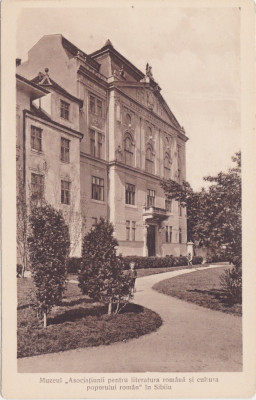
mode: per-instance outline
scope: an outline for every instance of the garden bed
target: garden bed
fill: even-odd
[[[216,268],[203,270],[200,270],[179,276],[159,282],[152,287],[154,289],[161,293],[181,299],[190,302],[197,304],[197,305],[231,314],[241,316],[242,314],[242,305],[238,303],[236,304],[232,304],[225,294],[220,284],[220,275],[229,267],[225,266]]]
[[[114,342],[129,340],[154,331],[161,326],[162,321],[159,315],[150,310],[135,304],[130,304],[125,307],[119,315],[108,316],[106,308],[98,303],[94,303],[86,296],[82,295],[76,283],[68,283],[64,298],[61,305],[54,308],[48,319],[48,328],[42,329],[42,321],[38,321],[33,305],[34,301],[33,295],[34,289],[32,279],[26,278],[20,278],[18,284],[18,357],[25,357],[48,353],[63,351],[78,348],[102,345],[107,345]]]

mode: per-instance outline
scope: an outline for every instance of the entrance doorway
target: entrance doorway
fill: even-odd
[[[155,243],[155,226],[153,225],[149,225],[147,229],[147,240],[148,256],[155,256],[155,252],[156,248]]]

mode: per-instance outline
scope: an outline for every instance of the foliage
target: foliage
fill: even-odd
[[[123,258],[125,265],[125,269],[129,269],[129,265],[131,261],[135,263],[135,267],[136,269],[140,269],[145,268],[145,269],[156,268],[166,268],[178,266],[185,266],[188,264],[187,257],[183,256],[175,257],[171,255],[168,255],[164,257],[151,257],[133,256],[129,256],[123,257]],[[204,258],[200,257],[193,257],[192,262],[194,264],[201,264]]]
[[[70,243],[68,226],[66,225],[61,212],[56,210],[51,206],[46,204],[32,208],[29,220],[30,224],[31,236],[28,241],[29,247],[31,267],[33,280],[36,288],[37,308],[39,314],[43,314],[44,318],[44,327],[47,327],[47,316],[53,306],[60,303],[65,287],[66,275],[67,271],[66,264],[70,249]]]
[[[79,271],[81,267],[82,259],[82,257],[69,257],[67,261],[67,272],[71,274],[77,274]]]
[[[242,301],[242,269],[240,268],[234,267],[234,268],[226,270],[223,273],[220,277],[220,282],[223,289],[226,295],[232,302],[233,303],[241,303]]]
[[[28,261],[27,258],[27,250],[28,246],[27,241],[27,236],[28,214],[28,209],[26,199],[26,194],[22,171],[23,170],[18,170],[17,174],[16,203],[16,236],[18,257],[20,260],[20,264],[22,268],[21,276],[24,276],[24,273],[27,268]]]
[[[116,250],[118,244],[117,240],[113,237],[113,226],[107,221],[101,218],[98,224],[84,237],[82,251],[82,258],[81,269],[78,276],[79,282],[79,286],[84,294],[86,294],[94,300],[109,305],[108,313],[112,315],[112,305],[116,304],[115,313],[118,313],[122,307],[128,303],[132,296],[131,289],[131,279],[124,274],[124,263],[121,257],[117,257]]]
[[[203,179],[211,184],[208,189],[202,188],[199,192],[194,192],[188,182],[183,182],[181,186],[176,182],[171,180],[162,182],[161,185],[165,192],[167,199],[174,199],[180,202],[183,207],[187,206],[187,222],[188,240],[192,240],[195,244],[206,246],[210,251],[211,257],[218,256],[232,261],[236,256],[236,263],[241,264],[241,152],[237,152],[232,159],[237,165],[230,169],[225,173],[221,172],[215,177],[208,176]]]

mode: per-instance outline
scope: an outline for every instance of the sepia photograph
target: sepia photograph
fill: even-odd
[[[9,76],[15,88],[11,109],[14,118],[12,141],[13,193],[10,201],[15,207],[13,214],[12,260],[16,260],[16,271],[10,279],[13,299],[12,336],[15,340],[10,357],[13,372],[19,381],[31,382],[31,388],[22,389],[19,398],[44,397],[80,397],[81,392],[85,398],[134,398],[211,397],[240,395],[234,382],[248,378],[248,392],[242,382],[240,398],[255,393],[255,361],[247,359],[255,313],[248,311],[250,285],[245,283],[249,266],[244,218],[244,209],[247,178],[244,171],[249,161],[251,133],[244,140],[245,60],[248,55],[242,38],[247,32],[247,21],[252,22],[253,2],[224,1],[214,2],[134,1],[94,3],[88,1],[72,2],[5,2],[6,14],[15,21],[15,29],[10,35],[13,50]],[[8,393],[17,393],[8,383]],[[255,273],[250,276],[255,288]],[[251,355],[255,354],[255,346],[251,346]],[[225,391],[217,388],[226,383]],[[248,124],[251,116],[248,108]]]

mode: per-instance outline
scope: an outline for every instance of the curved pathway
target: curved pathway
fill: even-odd
[[[157,331],[123,343],[115,343],[108,346],[103,346],[79,349],[20,359],[18,361],[18,372],[25,372],[148,372],[219,372],[242,371],[242,318],[203,308],[159,293],[151,288],[156,282],[186,273],[194,272],[195,268],[147,276],[137,279],[136,284],[137,289],[134,301],[157,312],[163,320],[163,324]],[[206,268],[214,268],[218,266],[214,265]]]

